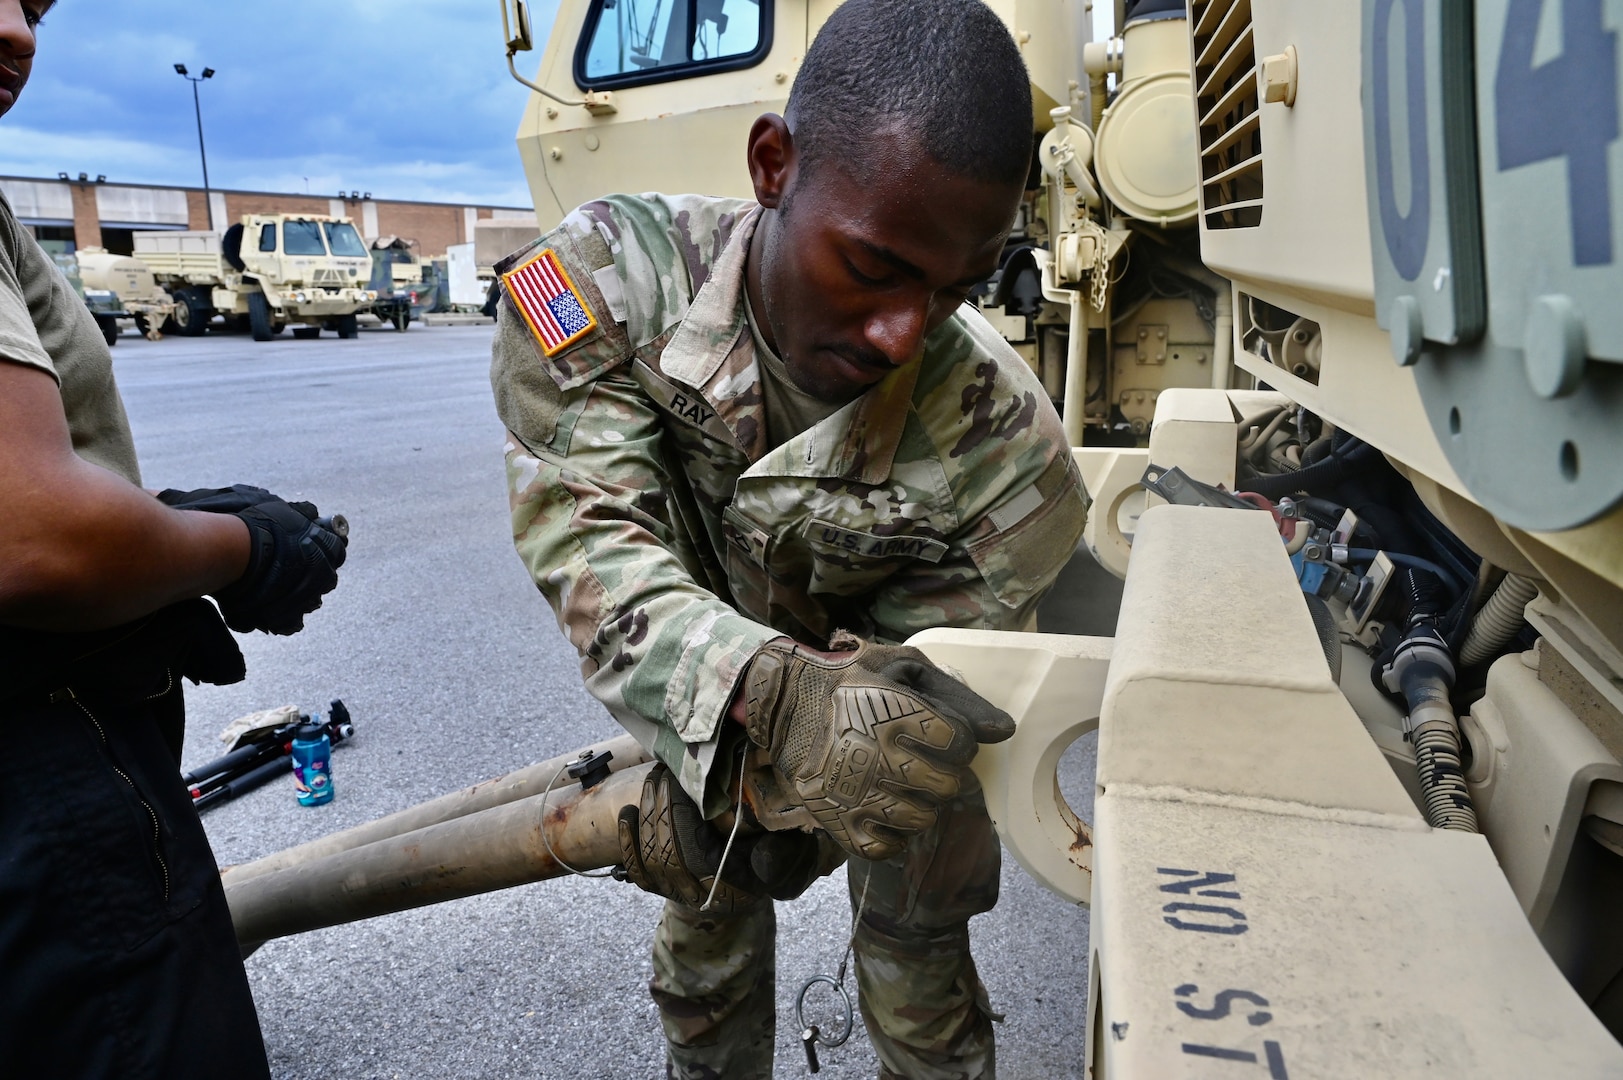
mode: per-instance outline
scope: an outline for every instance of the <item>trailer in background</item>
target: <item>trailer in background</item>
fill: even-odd
[[[477,311],[485,304],[488,290],[487,285],[481,282],[475,252],[475,242],[448,246],[446,255],[447,275],[452,310]]]

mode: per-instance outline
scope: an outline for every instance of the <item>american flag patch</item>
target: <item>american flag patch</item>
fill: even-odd
[[[543,347],[545,354],[550,357],[594,330],[598,323],[551,248],[501,276],[507,293],[526,320]]]

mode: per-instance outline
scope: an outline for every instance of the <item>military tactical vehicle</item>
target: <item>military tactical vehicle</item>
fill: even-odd
[[[1075,443],[1132,443],[1147,433],[1159,393],[1168,386],[1225,386],[1230,376],[1228,292],[1221,279],[1201,263],[1193,228],[1199,177],[1187,49],[1181,21],[1143,21],[1126,68],[1122,49],[1100,44],[1077,48],[1089,16],[1085,4],[1005,2],[991,4],[1014,28],[1030,71],[1034,102],[1033,135],[1042,182],[1029,193],[999,272],[978,301],[989,320],[1034,367],[1063,411]],[[568,210],[604,192],[657,190],[751,197],[742,149],[750,124],[764,111],[782,111],[800,58],[835,4],[814,0],[660,5],[563,0],[517,136],[542,230],[550,229]],[[1101,124],[1104,94],[1086,92],[1114,72],[1120,106]]]
[[[108,347],[116,346],[120,330],[117,321],[123,313],[123,306],[118,295],[110,289],[86,285],[76,254],[56,252],[51,255],[52,259],[94,316]]]
[[[356,314],[368,309],[375,297],[365,286],[371,272],[370,255],[348,218],[318,215],[250,214],[221,233],[210,231],[134,232],[134,251],[175,299],[170,328],[190,337],[204,333],[216,313],[233,322],[245,319],[255,341],[268,340],[287,326],[296,324],[295,337],[314,337],[324,328],[335,330],[342,339],[357,336]]]
[[[1014,739],[981,749],[974,764],[1003,843],[1036,879],[1092,910],[1087,1064],[1089,1076],[1623,1076],[1623,518],[1623,293],[1618,41],[1623,2],[1369,0],[1330,5],[1294,0],[1115,0],[1117,37],[1089,45],[1088,3],[992,0],[1029,60],[1040,175],[1000,274],[977,301],[1060,401],[1093,502],[1087,549],[1127,583],[1114,638],[937,629],[912,640],[1018,719]],[[512,61],[532,44],[526,4],[503,0],[510,70],[535,91],[518,132],[543,228],[600,191],[662,189],[748,195],[739,149],[755,114],[780,107],[806,44],[836,3],[820,0],[638,5],[631,0],[564,0],[533,82]],[[585,867],[614,861],[612,814],[636,790],[631,766],[596,783],[592,753],[527,770],[225,877],[240,936],[252,940],[556,874],[559,853]],[[1054,767],[1067,744],[1098,731],[1094,822],[1083,823],[1060,794]],[[552,794],[569,813],[542,816],[533,795],[566,767],[587,789]]]
[[[374,238],[369,246],[372,268],[367,287],[375,296],[370,309],[380,320],[400,331],[405,331],[413,319],[421,319],[424,309],[420,298],[430,291],[423,282],[429,263],[413,253],[414,242],[393,235]]]
[[[160,336],[160,329],[171,316],[175,306],[173,299],[157,282],[150,268],[142,261],[130,256],[121,256],[99,248],[84,248],[76,253],[80,274],[87,287],[113,292],[119,297],[123,314],[132,317],[138,330],[153,340]]]
[[[447,268],[445,259],[425,260],[421,268],[422,278],[420,283],[412,287],[411,292],[415,294],[413,304],[421,308],[424,313],[435,313],[449,311],[451,307],[447,277]]]

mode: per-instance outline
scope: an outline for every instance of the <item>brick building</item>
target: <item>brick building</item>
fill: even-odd
[[[48,247],[66,252],[98,246],[124,255],[131,252],[134,231],[224,228],[248,213],[307,213],[349,217],[365,239],[393,235],[417,242],[420,256],[442,257],[450,245],[473,241],[478,220],[501,219],[535,223],[534,209],[378,199],[356,192],[330,198],[322,195],[221,190],[212,190],[206,200],[201,188],[112,183],[82,175],[74,180],[64,175],[56,179],[0,176],[0,186],[18,218]]]

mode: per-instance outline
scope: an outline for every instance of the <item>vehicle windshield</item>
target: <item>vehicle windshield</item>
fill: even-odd
[[[621,0],[594,6],[582,73],[592,81],[660,69],[675,69],[749,55],[760,46],[763,29],[763,4],[758,0]]]
[[[352,225],[345,223],[325,222],[324,226],[333,256],[367,257],[368,253],[360,238]]]
[[[283,225],[283,235],[284,253],[288,255],[320,256],[326,254],[327,250],[322,238],[320,223],[307,220],[286,220]]]

